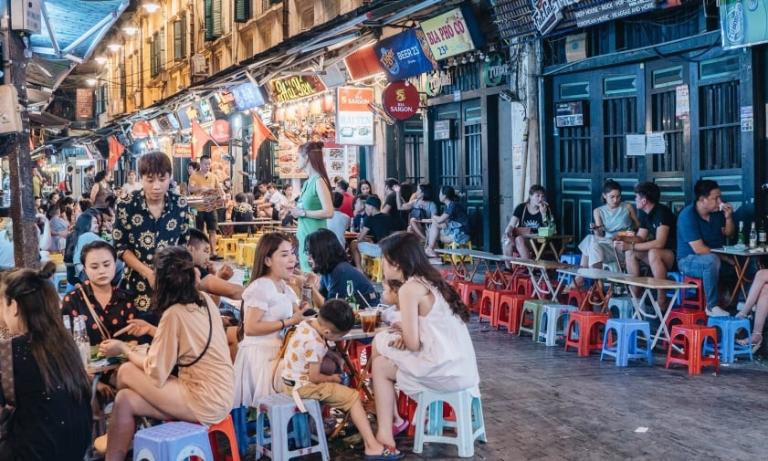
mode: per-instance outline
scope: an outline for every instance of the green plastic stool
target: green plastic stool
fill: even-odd
[[[541,310],[548,304],[553,304],[550,300],[531,299],[524,302],[520,318],[520,327],[518,332],[518,336],[521,336],[523,332],[531,334],[534,342],[538,340],[540,329],[540,320]],[[527,312],[531,313],[533,319],[532,326],[528,327],[524,326],[525,315]]]

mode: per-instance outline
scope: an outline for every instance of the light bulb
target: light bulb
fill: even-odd
[[[86,85],[90,86],[91,87],[95,86],[98,82],[99,81],[95,78],[87,78],[85,81]]]
[[[155,12],[160,9],[160,5],[158,3],[152,2],[148,2],[143,4],[144,9],[148,12],[147,13],[151,14]]]
[[[122,47],[122,45],[114,42],[107,45],[110,51],[117,53]]]
[[[137,34],[139,30],[136,26],[128,25],[130,26],[123,26],[122,30],[127,36],[131,36],[131,37]]]

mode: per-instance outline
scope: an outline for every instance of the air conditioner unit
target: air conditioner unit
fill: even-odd
[[[11,29],[19,31],[24,31],[33,34],[41,34],[41,0],[12,0],[11,5]]]
[[[201,54],[194,54],[191,59],[191,68],[193,76],[207,76],[209,75],[206,61],[205,57]]]

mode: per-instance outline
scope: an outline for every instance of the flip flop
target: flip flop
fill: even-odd
[[[365,455],[364,459],[367,461],[384,461],[397,460],[401,459],[406,455],[402,452],[398,451],[394,448],[385,446],[381,454],[377,455]]]
[[[397,436],[406,430],[407,430],[410,424],[408,420],[404,419],[401,424],[397,425],[393,425],[392,429],[393,437]]]

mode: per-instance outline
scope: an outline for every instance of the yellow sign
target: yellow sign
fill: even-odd
[[[448,12],[425,21],[421,22],[421,27],[426,37],[430,48],[435,58],[439,60],[470,51],[475,48],[467,23],[461,10],[457,8]]]

